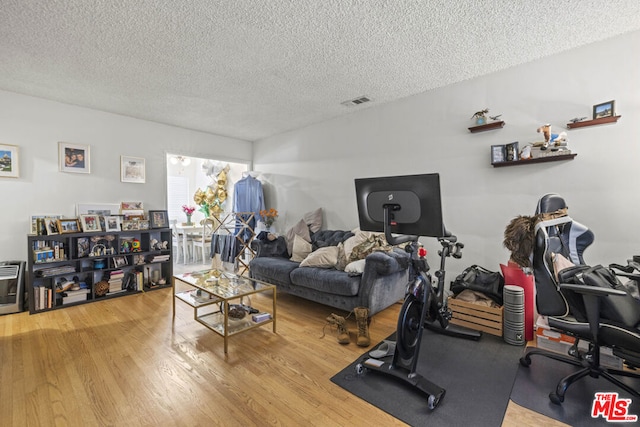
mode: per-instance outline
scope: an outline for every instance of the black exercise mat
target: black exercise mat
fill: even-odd
[[[530,367],[519,367],[511,395],[511,400],[521,406],[559,421],[574,426],[578,426],[629,425],[628,423],[609,423],[602,417],[592,418],[591,413],[595,392],[617,392],[620,398],[631,398],[632,402],[628,411],[629,415],[640,415],[640,399],[636,398],[602,378],[595,379],[588,376],[579,380],[567,389],[562,405],[553,404],[548,397],[550,392],[554,391],[559,380],[580,368],[544,357],[533,355]],[[640,380],[627,378],[622,380],[635,389],[640,389]]]
[[[477,341],[452,337],[425,330],[422,340],[417,372],[430,381],[445,389],[446,393],[435,410],[428,410],[426,395],[396,378],[373,371],[368,371],[363,375],[356,375],[355,367],[359,358],[332,378],[333,382],[357,396],[404,422],[413,426],[500,426],[509,401],[509,397],[518,367],[518,361],[523,352],[523,347],[509,345],[499,337],[485,334]],[[395,333],[387,339],[395,340]],[[392,357],[382,359],[390,362]]]

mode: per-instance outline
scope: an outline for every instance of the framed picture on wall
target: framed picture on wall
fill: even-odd
[[[136,183],[145,183],[145,159],[143,158],[125,156],[121,156],[121,182]]]
[[[18,146],[12,145],[0,144],[0,177],[13,178],[19,178],[19,167]]]
[[[616,101],[612,100],[607,102],[599,104],[593,106],[593,119],[596,119],[615,116],[614,107],[615,109],[615,102]]]
[[[59,142],[59,170],[63,172],[78,173],[90,173],[90,146],[88,145],[73,144],[64,142]]]

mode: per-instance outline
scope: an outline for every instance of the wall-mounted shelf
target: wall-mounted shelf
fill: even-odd
[[[475,133],[485,131],[502,128],[505,124],[505,122],[503,121],[497,121],[487,124],[470,127],[468,128],[471,133]]]
[[[577,155],[577,153],[570,153],[572,154],[567,154],[547,156],[524,160],[513,161],[509,161],[492,163],[493,168],[494,167],[519,166],[527,164],[540,163],[559,161],[573,160]]]
[[[619,114],[618,116],[614,116],[596,119],[586,121],[582,121],[573,123],[568,123],[567,126],[568,129],[572,129],[597,125],[617,122],[621,116]]]

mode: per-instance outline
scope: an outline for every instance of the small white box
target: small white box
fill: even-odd
[[[258,323],[271,319],[271,317],[270,313],[257,313],[252,316],[252,320],[257,323]]]

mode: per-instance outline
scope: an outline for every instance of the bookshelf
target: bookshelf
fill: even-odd
[[[172,244],[171,228],[155,228],[157,229],[104,232],[86,232],[45,235],[28,235],[27,285],[29,312],[32,314],[78,304],[88,303],[158,288],[170,287],[173,268],[171,256]]]

